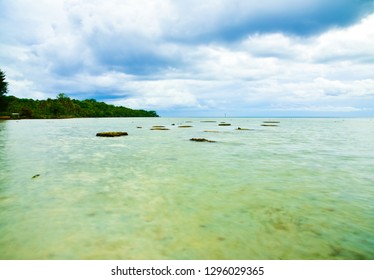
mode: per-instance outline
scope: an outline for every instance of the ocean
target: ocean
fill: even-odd
[[[329,259],[374,259],[374,119],[310,118],[99,118],[95,119],[29,120],[0,121],[0,259],[63,259],[189,260],[222,259],[228,260]],[[126,131],[128,136],[110,138],[96,137],[96,133],[105,131]],[[190,138],[203,138],[216,142],[193,142]],[[168,130],[150,130],[154,126],[163,126]]]

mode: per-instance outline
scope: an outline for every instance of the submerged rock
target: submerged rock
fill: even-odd
[[[162,126],[155,126],[150,129],[151,130],[169,130],[169,129]]]
[[[203,138],[191,138],[190,141],[201,142],[209,142],[213,143],[217,141],[210,140]]]
[[[267,123],[272,124],[281,123],[278,121],[263,121],[263,123]]]
[[[218,133],[221,131],[213,130],[204,130],[204,132],[214,133]]]
[[[261,126],[272,127],[276,127],[279,125],[268,123],[264,123],[262,124],[261,125]]]
[[[35,174],[37,175],[32,176],[32,179],[34,179],[40,176],[40,174]]]
[[[247,131],[252,129],[238,127],[236,130],[244,130]]]
[[[231,126],[231,124],[227,123],[221,123],[217,125],[221,126]]]
[[[96,136],[101,137],[113,137],[126,136],[129,134],[126,132],[99,132],[101,133],[97,133]]]
[[[189,125],[181,125],[177,127],[181,128],[190,128],[193,126]]]

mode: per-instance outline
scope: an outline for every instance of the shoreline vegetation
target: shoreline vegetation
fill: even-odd
[[[0,120],[13,119],[53,119],[74,118],[117,117],[159,117],[156,111],[151,111],[131,109],[123,106],[117,106],[96,101],[95,99],[88,99],[82,100],[72,99],[63,93],[59,93],[55,99],[48,98],[47,100],[38,100],[22,98],[18,98],[14,96],[3,96],[6,105],[4,110],[0,110]]]

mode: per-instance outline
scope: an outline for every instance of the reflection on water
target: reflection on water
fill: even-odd
[[[370,119],[281,119],[277,127],[262,127],[263,119],[218,119],[214,122],[210,119],[147,119],[101,119],[27,120],[0,122],[0,259],[374,259],[374,172],[374,149],[370,148],[374,139],[374,121]],[[117,138],[99,138],[94,135],[100,131],[127,131],[129,136]],[[199,143],[188,141],[194,137],[218,141],[215,143]],[[166,131],[150,131],[152,125],[163,125],[170,129]],[[229,122],[232,126],[218,126],[221,121]],[[190,128],[178,128],[187,122]],[[235,130],[238,126],[249,130]]]

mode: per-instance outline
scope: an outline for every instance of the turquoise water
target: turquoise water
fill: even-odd
[[[120,118],[116,119],[80,119],[0,121],[0,259],[374,259],[374,119],[277,119],[280,123],[275,127],[260,126],[269,119],[247,118],[224,119]],[[127,131],[129,136],[115,138],[101,138],[94,135],[103,131]],[[216,143],[201,143],[189,141],[192,137],[212,140]],[[170,129],[164,131],[150,130],[153,125],[163,125]],[[180,124],[193,126],[189,128],[178,128]],[[223,121],[233,125],[218,126]],[[249,130],[235,130],[238,126]]]

